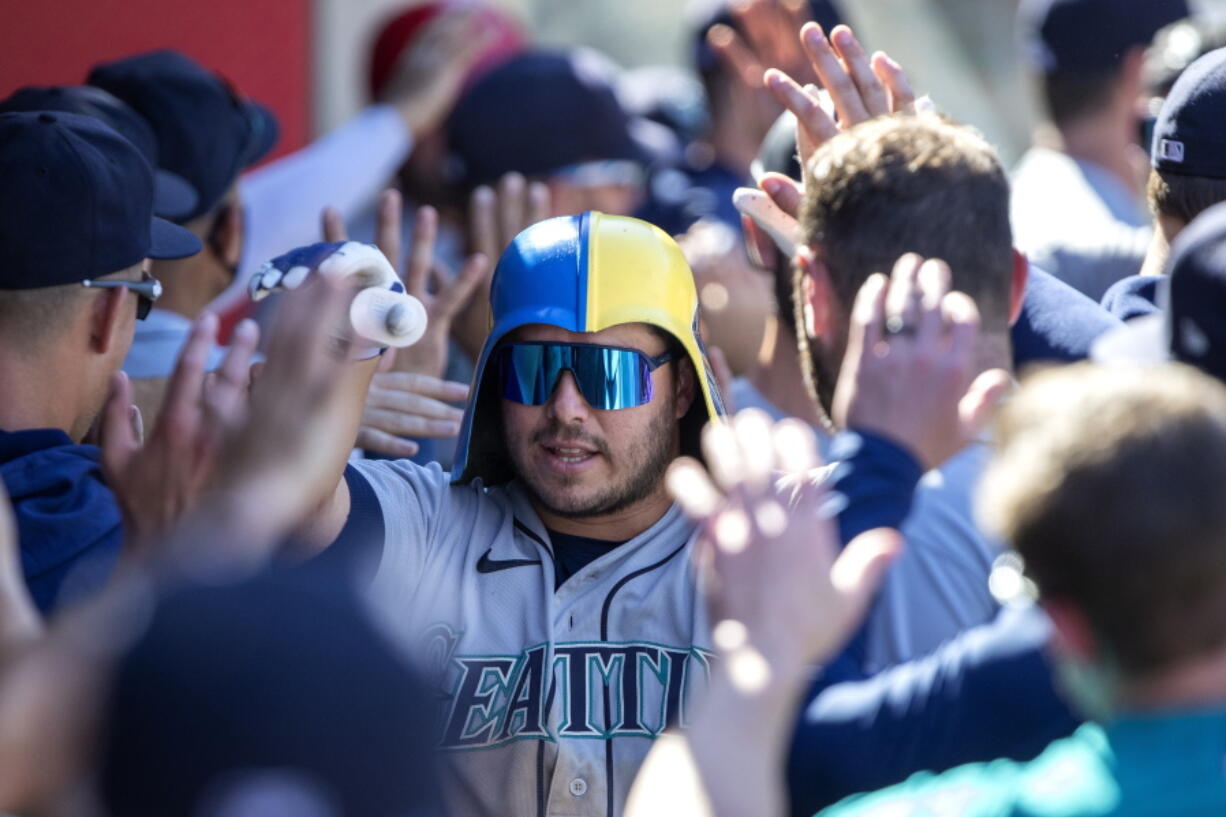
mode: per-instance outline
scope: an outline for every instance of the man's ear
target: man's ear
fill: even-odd
[[[800,272],[801,290],[799,294],[803,315],[803,329],[809,338],[823,338],[833,330],[833,316],[834,291],[827,268],[810,246],[801,245],[793,257],[794,268]]]
[[[243,241],[243,206],[238,200],[234,199],[221,208],[218,212],[207,239],[209,247],[228,269],[233,269],[238,266],[241,256]]]
[[[133,296],[127,288],[118,287],[105,289],[102,296],[95,299],[90,311],[90,336],[91,350],[99,354],[105,355],[121,342],[121,334],[130,331],[130,323],[126,318],[125,307]]]
[[[1014,247],[1013,251],[1013,265],[1010,291],[1009,326],[1014,325],[1020,316],[1021,310],[1023,305],[1029,270],[1029,262],[1025,255]]]
[[[684,355],[676,367],[675,390],[676,418],[680,419],[686,415],[693,403],[698,397],[698,376],[706,376],[696,374],[694,367],[688,356]]]
[[[1080,608],[1068,601],[1044,599],[1042,605],[1053,625],[1053,634],[1050,642],[1056,651],[1063,656],[1085,664],[1094,663],[1099,657],[1100,652],[1097,639],[1087,618]]]

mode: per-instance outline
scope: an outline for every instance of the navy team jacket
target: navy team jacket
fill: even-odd
[[[1036,608],[1003,611],[994,622],[964,632],[932,654],[868,677],[859,664],[855,641],[814,681],[798,718],[787,767],[791,814],[805,817],[846,796],[896,783],[918,771],[941,771],[966,763],[1004,757],[1022,760],[1033,758],[1051,741],[1070,734],[1080,722],[1057,693],[1043,648],[1048,636],[1048,621]],[[876,434],[855,432],[840,435],[831,451],[842,460],[834,472],[833,488],[847,499],[838,524],[843,543],[875,527],[897,527],[907,515],[922,468],[907,450]]]
[[[104,485],[98,446],[76,444],[60,429],[40,429],[15,432],[0,431],[0,476],[9,494],[16,518],[22,570],[35,604],[45,614],[67,601],[92,594],[105,584],[119,557],[123,539],[122,519],[114,494]]]

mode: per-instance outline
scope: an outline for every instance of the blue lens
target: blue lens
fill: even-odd
[[[591,407],[600,410],[615,410],[640,406],[651,401],[653,394],[651,371],[659,364],[637,350],[588,344],[514,343],[501,347],[499,361],[503,398],[526,405],[542,405],[548,401],[562,373],[568,371],[572,373],[580,392]]]

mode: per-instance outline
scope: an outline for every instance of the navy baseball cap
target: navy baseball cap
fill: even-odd
[[[1208,53],[1191,64],[1175,83],[1163,104],[1157,119],[1151,153],[1153,167],[1164,172],[1226,179],[1226,47]]]
[[[484,76],[461,97],[449,119],[448,134],[454,180],[470,187],[493,182],[512,170],[528,176],[546,175],[567,167],[593,161],[624,160],[648,164],[653,156],[636,135],[636,124],[615,95],[616,66],[597,52],[581,49],[568,52],[534,51],[513,58]]]
[[[297,815],[304,817],[405,817],[440,813],[430,748],[435,734],[436,697],[400,659],[367,614],[360,597],[333,573],[307,568],[264,575],[235,585],[182,587],[157,602],[147,625],[120,660],[105,713],[98,781],[106,811],[125,817],[231,817],[256,814]]]
[[[29,289],[74,283],[127,269],[147,258],[178,258],[193,255],[201,249],[200,241],[189,231],[153,216],[153,170],[132,143],[97,119],[74,113],[44,112],[0,113],[0,256],[0,289]]]
[[[1118,66],[1125,52],[1132,47],[1149,45],[1159,30],[1172,23],[1188,17],[1190,13],[1187,0],[1022,0],[1019,9],[1019,23],[1028,57],[1035,70],[1047,74],[1060,72],[1089,73],[1109,70]]]
[[[1199,215],[1175,240],[1168,263],[1165,292],[1159,291],[1160,313],[1136,319],[1104,336],[1094,347],[1093,357],[1102,362],[1154,363],[1169,360],[1187,363],[1226,383],[1226,203],[1219,203]]]
[[[179,220],[188,221],[213,209],[222,199],[242,170],[266,155],[278,139],[279,129],[274,115],[264,105],[243,98],[224,79],[177,51],[160,50],[94,66],[87,83],[103,88],[130,105],[148,121],[157,137],[160,166],[188,180],[200,196],[196,206]]]
[[[148,122],[125,103],[103,89],[90,86],[24,87],[0,102],[0,113],[20,111],[57,111],[83,114],[100,120],[122,135],[138,149],[154,170],[155,193],[154,198],[154,213],[169,218],[185,217],[196,205],[198,197],[190,184],[179,175],[159,168],[157,140]]]

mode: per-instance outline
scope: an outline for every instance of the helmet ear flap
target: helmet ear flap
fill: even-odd
[[[505,443],[504,426],[498,388],[498,367],[495,354],[491,354],[479,382],[471,411],[470,434],[467,448],[468,454],[461,473],[453,475],[453,484],[466,484],[479,477],[486,486],[501,484],[513,480],[515,473]]]

